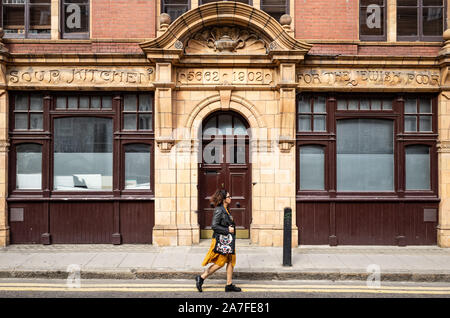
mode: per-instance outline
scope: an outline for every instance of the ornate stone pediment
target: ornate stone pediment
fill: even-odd
[[[143,51],[151,62],[187,63],[217,64],[217,55],[224,60],[233,60],[232,63],[245,63],[245,55],[250,57],[255,55],[260,56],[259,63],[300,63],[313,45],[295,39],[287,32],[280,23],[266,13],[251,6],[232,1],[222,1],[200,6],[185,13],[168,26],[162,34],[155,39],[139,44]],[[206,55],[200,61],[196,55]],[[237,55],[238,59],[234,60]]]
[[[247,29],[235,26],[232,27],[224,26],[222,27],[212,27],[204,29],[198,32],[191,37],[187,39],[185,46],[185,54],[220,53],[254,54],[268,54],[268,47],[265,41],[257,34]]]

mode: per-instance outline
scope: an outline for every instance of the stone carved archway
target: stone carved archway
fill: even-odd
[[[227,103],[222,100],[220,94],[209,97],[200,102],[194,109],[186,120],[185,127],[190,129],[192,139],[197,141],[199,128],[204,118],[205,118],[211,113],[220,110],[232,110],[242,115],[250,124],[250,128],[255,130],[267,128],[261,113],[257,109],[251,102],[240,96],[231,94],[230,98]]]
[[[185,128],[190,131],[190,141],[189,141],[191,153],[190,154],[191,161],[190,170],[192,190],[190,199],[192,210],[191,220],[197,219],[200,208],[199,190],[202,186],[198,183],[200,170],[198,163],[201,163],[201,156],[198,155],[201,150],[202,144],[201,140],[202,124],[207,117],[212,114],[219,111],[233,111],[241,115],[248,123],[251,130],[250,137],[250,156],[254,157],[258,156],[258,145],[261,140],[267,141],[267,126],[263,116],[256,106],[245,98],[231,92],[228,94],[217,94],[208,97],[198,103],[187,118],[184,125]],[[253,169],[259,170],[260,166],[251,164],[250,176],[253,175]],[[252,200],[252,186],[249,182],[249,190],[250,200]],[[200,231],[198,224],[195,224],[195,230]],[[181,146],[180,150],[185,148]],[[251,208],[250,215],[253,212]],[[229,97],[224,98],[224,95]]]
[[[155,223],[153,237],[156,245],[189,245],[198,243],[199,229],[197,220],[198,196],[198,132],[203,119],[215,110],[234,110],[246,118],[252,130],[251,147],[258,160],[252,167],[252,176],[262,179],[252,189],[254,223],[250,227],[252,242],[264,245],[280,245],[281,239],[280,211],[283,206],[292,205],[295,199],[294,168],[280,163],[295,160],[295,154],[291,151],[295,134],[295,90],[297,85],[295,75],[296,66],[301,63],[312,46],[291,36],[277,21],[261,10],[236,2],[226,1],[203,5],[187,12],[172,23],[158,38],[139,44],[148,59],[155,66],[156,74],[154,83],[155,93],[155,184],[156,188]],[[263,76],[261,81],[250,83],[221,76],[215,81],[205,77],[219,68],[218,74],[233,74],[234,68],[240,70],[248,68],[258,69]],[[187,74],[199,74],[205,81],[197,79],[189,82]],[[279,137],[279,147],[272,147],[272,141]],[[178,128],[184,128],[184,133],[178,137]],[[278,162],[268,155],[277,153]],[[269,82],[264,80],[267,73],[271,74]],[[279,136],[272,135],[272,129],[278,132]]]

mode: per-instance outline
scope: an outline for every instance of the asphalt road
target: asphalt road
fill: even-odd
[[[165,298],[169,299],[184,298],[196,299],[211,298],[227,299],[240,298],[256,298],[260,299],[279,298],[450,298],[450,283],[422,283],[400,282],[381,282],[379,286],[373,284],[369,286],[365,281],[342,281],[338,282],[326,281],[234,281],[236,285],[242,288],[242,293],[224,293],[225,282],[218,280],[206,280],[203,289],[204,293],[199,293],[196,289],[194,280],[70,280],[14,279],[0,279],[0,298]]]

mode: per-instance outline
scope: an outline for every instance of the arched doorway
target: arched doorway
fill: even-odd
[[[201,158],[199,166],[199,223],[201,231],[201,238],[211,238],[212,232],[211,225],[214,208],[209,201],[216,189],[226,188],[233,199],[229,210],[235,221],[238,238],[249,238],[249,232],[251,220],[251,171],[249,145],[249,126],[246,120],[236,112],[230,111],[219,111],[211,114],[203,120],[201,131]]]

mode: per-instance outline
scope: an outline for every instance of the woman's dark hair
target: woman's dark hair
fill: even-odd
[[[224,189],[217,189],[215,193],[213,195],[210,200],[211,204],[212,202],[215,208],[216,207],[223,203],[224,200],[226,199],[228,191]]]

